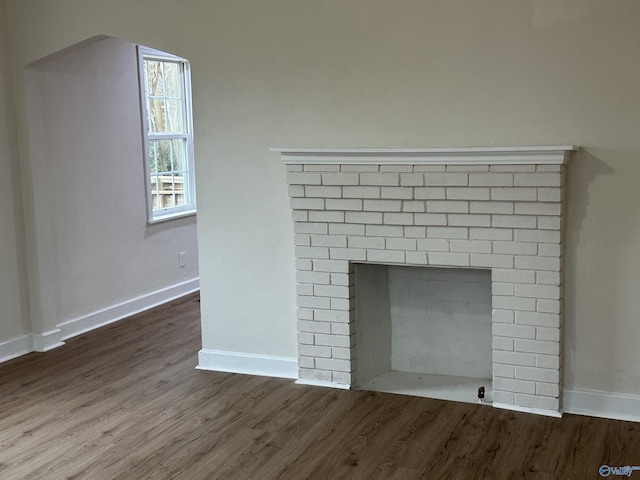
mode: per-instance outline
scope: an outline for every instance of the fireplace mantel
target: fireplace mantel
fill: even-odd
[[[404,165],[448,165],[499,164],[526,165],[549,164],[563,164],[567,162],[569,153],[579,149],[575,145],[567,146],[536,146],[514,147],[472,147],[450,148],[399,148],[395,147],[377,148],[272,148],[271,151],[280,153],[284,164],[378,164],[385,163]]]

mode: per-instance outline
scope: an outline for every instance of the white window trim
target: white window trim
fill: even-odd
[[[193,123],[190,66],[188,60],[171,54],[138,44],[137,48],[138,60],[141,119],[141,126],[143,141],[144,173],[145,177],[145,192],[147,212],[147,224],[153,224],[196,214],[195,166],[193,140]],[[187,145],[187,162],[189,173],[187,183],[189,203],[184,205],[165,208],[161,210],[153,210],[151,175],[149,157],[149,137],[148,127],[149,123],[144,82],[144,68],[143,59],[149,59],[163,61],[176,61],[182,64],[184,99]],[[161,138],[170,138],[172,134],[163,134]],[[180,138],[185,137],[181,133]]]

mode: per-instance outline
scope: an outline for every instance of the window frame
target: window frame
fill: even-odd
[[[169,220],[197,214],[196,202],[194,152],[191,82],[190,66],[188,61],[184,58],[148,47],[141,45],[137,45],[138,74],[140,97],[141,125],[143,144],[143,151],[147,216],[147,224],[152,224]],[[180,86],[182,90],[182,101],[184,128],[185,132],[177,134],[171,133],[153,134],[149,132],[149,114],[147,106],[147,97],[145,89],[144,60],[153,60],[163,62],[176,63],[180,65]],[[154,175],[151,170],[150,159],[150,144],[152,140],[165,140],[175,139],[186,140],[184,168],[187,172],[187,180],[184,184],[185,205],[153,209],[152,183],[151,178]]]

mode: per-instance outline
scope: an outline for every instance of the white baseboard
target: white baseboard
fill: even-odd
[[[64,344],[62,336],[62,329],[57,328],[41,334],[32,334],[32,343],[33,351],[40,352],[46,352],[58,347],[63,346]]]
[[[62,332],[62,341],[70,338],[123,319],[173,300],[196,291],[199,289],[199,278],[197,278],[149,293],[77,318],[65,321],[59,324],[58,327]]]
[[[13,338],[0,343],[0,352],[2,352],[2,357],[0,357],[0,363],[8,361],[31,352],[33,351],[32,335],[28,334]]]
[[[563,391],[563,399],[564,411],[567,413],[598,417],[629,421],[640,422],[640,395],[606,392],[594,390],[578,389],[568,390]]]
[[[249,354],[240,352],[233,352],[202,349],[198,353],[199,363],[196,369],[203,370],[218,371],[225,372],[295,379],[298,375],[298,365],[296,357],[285,357]]]
[[[349,390],[352,386],[345,384],[341,384],[332,382],[316,380],[306,379],[299,379],[294,383],[303,385],[316,386],[334,388],[338,389]]]
[[[493,402],[492,407],[514,411],[534,414],[552,417],[561,418],[563,413],[562,411],[549,410],[545,409],[526,407],[514,405]]]

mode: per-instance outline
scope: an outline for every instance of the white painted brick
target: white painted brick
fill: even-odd
[[[469,209],[469,201],[439,201],[431,200],[426,202],[428,212],[443,213],[468,213]]]
[[[297,296],[297,306],[302,307],[324,309],[330,308],[330,303],[329,298],[324,298],[312,296]]]
[[[322,181],[322,185],[358,185],[359,179],[359,175],[356,173],[345,173],[342,172],[338,173],[321,173]]]
[[[348,248],[334,248],[332,247],[329,254],[331,259],[342,260],[357,261],[361,261],[366,260],[366,251],[362,249]]]
[[[348,323],[350,320],[350,312],[346,310],[330,310],[317,310],[314,315],[316,322],[337,322]]]
[[[400,212],[402,207],[402,202],[399,200],[364,200],[364,210],[368,212],[374,211],[381,212]]]
[[[435,226],[447,226],[447,214],[425,213],[416,213],[414,216],[414,221],[416,225]]]
[[[417,174],[413,173],[411,174],[402,174],[400,177],[400,184],[403,186],[423,186],[425,181],[424,174]]]
[[[562,188],[538,188],[538,193],[537,200],[544,202],[558,202],[562,201],[564,196]]]
[[[353,164],[341,164],[340,166],[342,172],[377,172],[379,169],[379,165],[375,165]]]
[[[342,188],[338,186],[307,186],[304,188],[305,196],[309,197],[332,198],[340,198],[342,195]]]
[[[500,214],[509,215],[513,214],[514,206],[514,202],[484,201],[471,201],[469,207],[470,205],[470,213],[491,214]]]
[[[422,265],[427,265],[427,252],[406,252],[405,257],[405,261],[407,264]]]
[[[508,405],[515,405],[515,394],[510,392],[506,392],[497,390],[494,384],[492,395],[494,404],[498,403]]]
[[[404,251],[377,250],[367,250],[367,256],[366,260],[370,262],[383,262],[400,263],[404,263],[405,261]]]
[[[345,323],[331,323],[331,334],[336,335],[344,335],[348,336],[355,333],[355,324]],[[332,354],[335,358],[335,349],[332,349]],[[338,346],[334,348],[339,348]]]
[[[468,186],[468,175],[464,173],[429,173],[425,175],[425,185],[448,186]]]
[[[416,239],[404,238],[386,238],[386,248],[393,250],[399,250],[412,251],[417,249],[417,243]]]
[[[381,192],[381,198],[386,199],[413,199],[413,189],[405,187],[382,187]]]
[[[304,380],[310,380],[324,382],[332,382],[332,372],[328,371],[321,370],[309,369],[300,368],[298,374],[299,379]]]
[[[303,173],[291,172],[287,174],[287,183],[290,185],[321,185],[321,174],[317,173]]]
[[[310,237],[311,241],[311,245],[316,246],[344,247],[348,246],[347,245],[347,236],[329,235],[313,235]]]
[[[535,187],[560,187],[562,184],[562,175],[559,173],[523,173],[514,175],[514,186]]]
[[[493,186],[497,187],[502,186],[513,186],[513,174],[509,173],[488,173],[484,174],[469,174],[469,186]]]
[[[536,366],[543,368],[549,368],[560,369],[560,357],[557,355],[542,355],[540,354],[536,356]]]
[[[497,323],[514,323],[514,310],[505,310],[493,308],[492,311],[492,322]]]
[[[471,253],[491,253],[491,242],[487,241],[454,240],[450,240],[450,252]]]
[[[287,164],[286,167],[287,172],[301,172],[303,171],[303,167],[302,165],[294,164]]]
[[[446,169],[445,165],[414,165],[414,172],[444,172]]]
[[[295,253],[297,258],[313,258],[324,259],[329,258],[329,249],[324,247],[295,247]]]
[[[382,164],[384,165],[380,165],[380,171],[383,172],[392,172],[401,173],[399,172],[408,173],[413,172],[413,165],[391,164],[387,164],[389,165]]]
[[[366,249],[370,248],[383,249],[385,248],[385,237],[372,237],[360,236],[358,237],[348,237],[348,244],[350,248],[362,248]]]
[[[516,339],[515,349],[517,352],[530,353],[536,353],[552,355],[559,355],[560,346],[559,342],[550,342],[548,341],[534,340]]]
[[[325,222],[340,223],[344,222],[345,216],[344,212],[338,211],[309,211],[309,221],[314,222]]]
[[[315,338],[315,345],[322,346],[346,347],[350,347],[353,341],[351,336],[335,335],[314,334]]]
[[[541,298],[556,300],[560,298],[560,286],[537,284],[518,284],[516,287],[516,295],[524,297]]]
[[[299,320],[305,320],[312,321],[314,318],[314,313],[313,309],[309,308],[297,308],[297,313],[296,318]]]
[[[492,282],[492,294],[494,295],[513,296],[515,293],[515,287],[513,283],[509,282]]]
[[[329,234],[334,235],[365,235],[365,229],[364,225],[344,224],[337,223],[339,224],[329,224]]]
[[[562,212],[560,203],[550,203],[528,202],[515,202],[514,211],[516,214],[527,215],[539,215],[560,216]]]
[[[288,193],[290,197],[304,197],[305,195],[305,190],[304,186],[298,185],[290,185],[288,188]]]
[[[299,368],[311,368],[311,369],[315,368],[315,360],[313,357],[299,356],[298,359],[298,364]]]
[[[366,236],[380,236],[397,237],[401,237],[403,233],[403,226],[376,225],[366,225]]]
[[[307,345],[313,345],[314,343],[314,334],[312,333],[302,332],[298,332],[297,335],[297,340],[298,344]]]
[[[450,244],[449,240],[445,239],[418,239],[418,249],[421,250],[431,252],[448,252],[450,249]]]
[[[352,379],[353,376],[352,373],[346,372],[334,372],[336,371],[332,372],[332,381],[337,384],[346,385],[351,385],[353,380]]]
[[[295,262],[295,266],[296,270],[303,271],[313,270],[312,269],[312,260],[308,259],[296,259]]]
[[[498,363],[514,365],[531,366],[536,366],[536,356],[532,354],[518,352],[500,351],[493,351],[493,362]]]
[[[313,172],[336,172],[340,171],[340,164],[304,164],[304,171]]]
[[[513,231],[509,229],[483,228],[481,227],[471,227],[469,233],[469,238],[473,240],[494,240],[511,241],[513,238]]]
[[[560,319],[558,314],[526,311],[515,311],[515,322],[519,324],[546,327],[551,327],[555,328],[559,327]],[[542,354],[547,352],[538,352]]]
[[[562,217],[556,216],[537,216],[538,226],[539,229],[548,230],[561,230],[562,222]]]
[[[536,283],[540,284],[557,285],[561,285],[562,281],[560,272],[542,271],[538,271],[540,272],[536,272]]]
[[[504,268],[513,268],[514,256],[512,255],[484,254],[471,254],[471,266],[481,267]]]
[[[345,221],[349,223],[377,224],[382,224],[382,213],[378,212],[346,212],[345,217]]]
[[[513,242],[493,241],[493,252],[502,254],[525,255],[537,255],[537,243],[517,242]]]
[[[353,356],[351,349],[347,348],[339,347],[332,347],[332,358],[351,360]]]
[[[324,204],[325,200],[318,198],[290,198],[290,205],[293,210],[322,210],[325,208]]]
[[[491,222],[491,215],[471,214],[448,214],[448,225],[453,226],[485,227],[489,227]]]
[[[298,331],[312,333],[320,333],[329,334],[331,330],[331,324],[327,323],[319,322],[304,320],[298,320],[297,324],[298,328]]]
[[[514,340],[511,338],[502,337],[496,336],[492,336],[492,349],[498,351],[496,350],[505,351],[514,351]]]
[[[490,196],[490,192],[489,188],[482,188],[474,187],[476,188],[462,187],[446,187],[446,198],[450,200],[489,200]]]
[[[536,339],[536,331],[535,327],[525,325],[521,325],[501,323],[494,323],[492,326],[492,331],[493,335],[504,337],[528,339]]]
[[[517,393],[524,393],[535,394],[535,382],[499,377],[494,377],[493,382],[493,388],[495,389]]]
[[[311,244],[311,239],[310,235],[306,234],[295,234],[294,237],[294,245],[299,246],[310,246]]]
[[[535,283],[535,272],[509,269],[494,269],[492,272],[492,281],[502,282],[525,283]]]
[[[556,382],[555,384],[550,383],[536,382],[536,395],[539,395],[549,397],[559,397],[559,386]]]
[[[331,358],[331,348],[325,346],[303,345],[298,345],[298,351],[299,355],[312,357],[316,357]]]
[[[536,310],[541,313],[559,314],[561,311],[561,303],[559,300],[537,299],[537,306]]]
[[[299,210],[291,210],[291,218],[293,222],[304,222],[308,221],[308,213],[307,211]]]
[[[561,164],[537,164],[536,167],[536,171],[539,172],[564,172],[565,170],[565,165]]]
[[[402,205],[402,211],[407,212],[425,212],[426,210],[426,205],[424,201],[404,201]]]
[[[448,164],[445,169],[449,172],[489,172],[489,165],[456,165]]]
[[[333,260],[313,259],[313,270],[318,272],[341,273],[349,273],[349,263],[344,261],[338,260]]]
[[[559,411],[560,404],[558,398],[551,397],[530,395],[522,393],[516,393],[515,398],[515,404],[522,407],[534,408],[553,411],[555,412]]]
[[[536,340],[552,341],[556,341],[556,342],[560,341],[560,329],[558,328],[540,327],[536,327]]]
[[[331,298],[331,310],[336,311],[340,310],[341,311],[351,311],[354,307],[354,297],[348,299],[336,298]]]
[[[314,285],[314,295],[321,297],[326,297],[349,298],[350,290],[348,286],[326,285]]]
[[[410,213],[384,213],[383,218],[383,223],[391,225],[413,225],[414,221],[414,215]]]
[[[326,210],[344,210],[361,211],[363,208],[363,201],[359,199],[325,199]]]
[[[495,164],[490,166],[490,171],[493,172],[535,172],[535,165],[530,165],[508,164]]]
[[[307,223],[295,222],[294,225],[294,232],[297,233],[320,234],[324,234],[328,233],[328,227],[327,223]]]
[[[515,378],[515,367],[511,365],[495,364],[492,369],[492,372],[494,376],[506,378]]]
[[[380,187],[366,186],[342,186],[342,192],[343,198],[370,199],[379,199],[381,195]]]
[[[516,319],[518,311],[535,312],[535,299],[512,296],[494,296],[492,299],[492,308],[499,309],[516,310]]]
[[[560,258],[553,257],[527,256],[515,257],[515,266],[520,269],[541,270],[560,271]]]
[[[431,226],[427,228],[427,236],[431,238],[463,239],[467,239],[469,236],[468,232],[468,228],[464,227],[431,227]]]
[[[317,368],[327,370],[342,372],[351,372],[351,364],[350,360],[334,359],[329,359],[319,358],[315,361]]]
[[[461,266],[470,266],[469,254],[455,253],[449,253],[429,252],[428,254],[429,264],[434,265]]]
[[[499,228],[536,228],[537,223],[536,221],[536,217],[519,215],[491,215],[491,226]]]
[[[439,187],[415,187],[414,190],[414,197],[417,201],[418,199],[425,200],[445,200],[445,188]]]
[[[399,185],[399,175],[395,173],[364,173],[360,175],[360,184],[363,185],[386,186],[395,186]]]
[[[425,238],[426,236],[426,228],[423,226],[405,226],[404,229],[404,237],[409,238]]]
[[[491,199],[501,201],[507,200],[522,201],[535,201],[537,197],[537,190],[534,188],[506,188],[496,187],[491,189]]]
[[[296,294],[299,295],[307,296],[309,295],[313,295],[313,285],[311,284],[302,284],[298,283],[300,284],[296,284]]]

